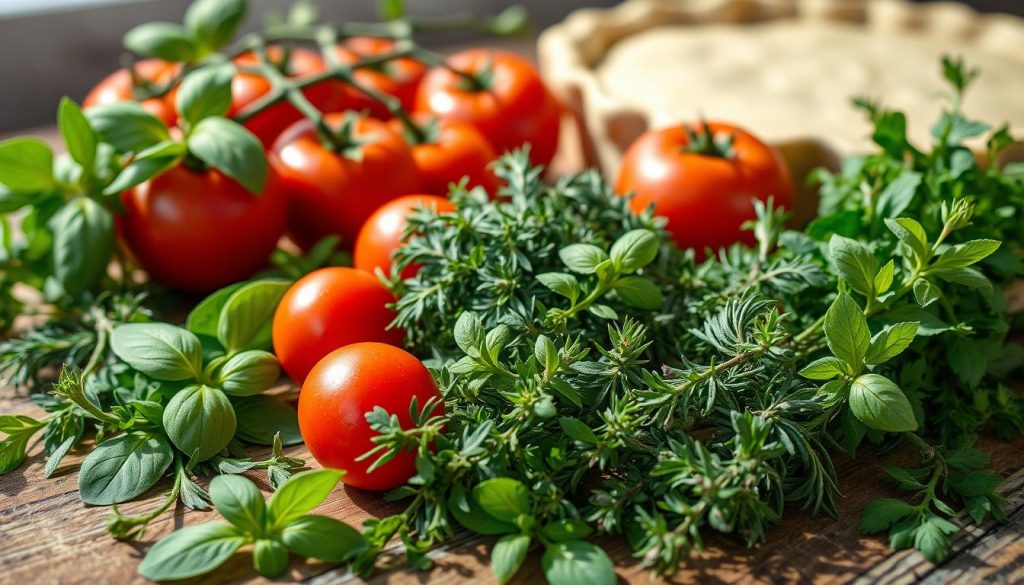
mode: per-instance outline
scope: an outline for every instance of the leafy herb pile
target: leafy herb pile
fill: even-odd
[[[920,451],[920,467],[886,469],[909,496],[872,502],[864,512],[863,532],[889,531],[893,548],[917,547],[929,560],[942,560],[960,526],[955,509],[964,506],[973,522],[1004,517],[996,491],[1002,481],[972,444],[986,428],[1010,438],[1022,432],[1021,397],[1002,383],[1021,363],[1021,349],[1005,340],[1012,324],[999,286],[1022,274],[1020,214],[1024,204],[1024,174],[1019,166],[981,166],[963,141],[988,132],[988,125],[967,120],[958,106],[973,72],[948,59],[943,70],[953,89],[951,105],[934,128],[936,143],[927,154],[908,145],[903,115],[861,101],[873,120],[880,153],[848,160],[840,174],[818,173],[823,186],[822,214],[803,233],[785,229],[784,213],[763,205],[751,226],[759,245],[752,250],[737,246],[702,264],[673,248],[651,217],[631,217],[598,177],[589,173],[546,186],[519,154],[500,162],[507,200],[490,201],[478,193],[454,192],[456,212],[434,216],[426,210],[410,219],[411,242],[397,253],[398,266],[413,262],[424,266],[413,280],[391,283],[399,295],[397,323],[408,326],[412,344],[433,353],[448,416],[431,418],[432,406],[412,407],[417,427],[403,429],[382,410],[367,415],[380,434],[374,456],[384,460],[403,450],[416,450],[418,474],[394,494],[410,501],[404,512],[368,526],[370,552],[397,532],[405,542],[412,564],[422,565],[425,551],[460,528],[501,536],[491,553],[495,573],[502,582],[514,574],[531,545],[544,547],[543,567],[550,582],[615,582],[611,564],[601,549],[585,540],[589,534],[624,534],[639,559],[659,572],[673,572],[711,531],[736,534],[750,545],[763,540],[788,503],[833,514],[843,478],[837,477],[830,453],[840,449],[852,457],[865,442],[885,451],[904,443]],[[1004,127],[987,142],[991,161],[1012,142]]]

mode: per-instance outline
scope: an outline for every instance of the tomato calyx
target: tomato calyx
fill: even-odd
[[[402,135],[411,146],[438,143],[441,138],[441,130],[440,119],[436,117],[431,117],[419,124],[411,119],[400,119],[402,127]]]
[[[687,144],[681,147],[681,152],[730,160],[735,157],[735,151],[733,147],[735,135],[729,132],[714,132],[707,122],[701,122],[699,126],[683,125],[687,138]]]
[[[461,90],[474,93],[491,91],[494,81],[494,71],[493,60],[489,54],[485,61],[478,71],[472,72],[456,68],[449,68],[460,77],[456,85]]]
[[[351,111],[347,111],[340,122],[333,128],[324,120],[318,128],[318,133],[325,148],[348,159],[358,162],[363,159],[362,146],[372,142],[372,139],[360,138],[356,136],[356,125],[360,119],[359,115]]]

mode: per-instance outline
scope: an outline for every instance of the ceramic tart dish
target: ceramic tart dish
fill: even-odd
[[[968,115],[990,122],[1008,122],[1012,128],[1024,129],[1024,19],[1005,15],[982,15],[959,3],[912,4],[903,0],[630,0],[611,9],[580,9],[542,35],[539,42],[540,65],[547,81],[573,113],[581,159],[613,176],[623,152],[643,131],[699,118],[728,121],[746,128],[782,150],[799,185],[810,169],[822,165],[835,167],[840,156],[873,150],[866,116],[851,107],[851,98],[861,96],[879,100],[884,106],[908,112],[908,135],[915,144],[930,144],[930,128],[944,106],[940,58],[945,54],[963,57],[969,66],[981,68],[982,74],[969,90],[963,106]]]

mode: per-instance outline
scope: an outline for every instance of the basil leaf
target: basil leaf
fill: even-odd
[[[646,278],[635,276],[627,276],[617,280],[613,286],[616,293],[625,304],[631,307],[647,310],[654,310],[660,308],[664,301],[661,292],[655,284]]]
[[[483,511],[497,519],[506,522],[513,522],[522,514],[531,514],[529,493],[525,485],[518,481],[510,478],[500,477],[487,480],[474,487],[473,492],[473,498]]]
[[[368,544],[365,538],[356,530],[347,524],[332,518],[316,515],[305,515],[290,522],[281,532],[280,539],[288,549],[303,557],[338,563],[343,562],[366,549]]]
[[[288,280],[267,279],[247,283],[234,292],[225,303],[220,313],[217,329],[217,338],[229,353],[246,349],[268,349],[271,345],[273,316],[280,301],[291,284]]]
[[[863,364],[863,359],[870,344],[870,335],[865,317],[859,305],[847,293],[840,293],[826,312],[824,324],[824,330],[827,344],[834,355],[849,364],[851,372],[859,372]]]
[[[594,304],[588,309],[590,313],[603,319],[612,320],[618,320],[618,314],[609,306],[601,304]]]
[[[98,135],[100,140],[113,146],[120,152],[138,153],[151,146],[172,139],[166,125],[142,107],[138,102],[123,101],[110,104],[105,104],[89,108],[85,115]]]
[[[245,0],[195,0],[188,8],[184,17],[184,25],[186,29],[197,42],[204,52],[211,52],[216,51],[231,41],[246,14],[247,4]]]
[[[280,439],[284,445],[293,445],[303,443],[299,430],[296,409],[279,397],[273,396],[259,395],[233,399],[237,421],[236,435],[240,440],[259,445],[272,445],[275,434],[280,433]]]
[[[246,541],[245,535],[237,528],[229,524],[218,522],[212,522],[182,528],[166,536],[157,542],[150,550],[139,566],[139,574],[146,578],[159,581],[189,578],[204,574],[218,567],[234,554]]]
[[[581,520],[572,519],[560,520],[549,523],[542,528],[542,534],[551,541],[561,542],[573,540],[582,540],[588,537],[592,532],[591,528],[587,524]]]
[[[136,431],[114,437],[97,445],[84,460],[79,475],[79,492],[83,502],[93,505],[108,505],[128,501],[144,493],[161,479],[173,460],[173,452],[170,446],[160,437],[147,433]]]
[[[829,380],[846,373],[848,368],[846,362],[838,358],[831,356],[827,356],[818,359],[805,366],[798,374],[812,380]]]
[[[178,449],[199,461],[205,461],[211,458],[225,448],[234,436],[237,424],[234,410],[226,395],[219,389],[204,385],[194,385],[182,389],[171,398],[164,411],[163,424],[167,435]]]
[[[480,355],[478,349],[484,342],[485,334],[478,316],[470,312],[464,312],[459,317],[454,327],[453,332],[454,339],[461,350],[471,357]]]
[[[220,289],[205,298],[193,308],[186,320],[186,327],[195,334],[213,338],[217,338],[217,329],[222,309],[232,294],[247,283],[239,282]]]
[[[850,389],[849,403],[851,410],[858,419],[870,428],[890,432],[907,432],[916,430],[918,425],[908,399],[899,387],[887,378],[877,374],[865,374],[855,380]]]
[[[322,503],[335,487],[343,475],[343,471],[331,469],[323,469],[303,472],[295,475],[281,486],[269,500],[268,520],[271,527],[279,529],[285,527],[298,518],[311,511]]]
[[[449,498],[449,509],[457,521],[466,528],[479,534],[490,535],[508,534],[519,531],[518,527],[512,523],[499,520],[487,513],[471,498],[462,497],[461,501],[457,499],[454,491]]]
[[[167,140],[153,145],[138,153],[131,163],[121,170],[111,182],[103,189],[103,194],[107,196],[116,196],[163,173],[178,164],[186,152],[184,145],[178,142]]]
[[[215,168],[236,181],[253,194],[258,195],[262,192],[266,182],[268,171],[265,153],[258,139],[241,125],[228,119],[217,117],[210,117],[201,120],[195,125],[187,141],[189,151],[195,156],[211,167]]]
[[[109,211],[94,200],[82,196],[67,202],[51,219],[50,226],[53,233],[53,264],[54,276],[68,295],[75,296],[86,290],[92,289],[106,273],[115,246],[114,224],[113,217]]]
[[[12,434],[0,442],[0,475],[5,474],[19,467],[26,457],[26,452],[29,440],[32,438],[32,433],[27,433]]]
[[[219,475],[210,482],[209,495],[215,508],[231,523],[247,533],[255,535],[262,533],[266,518],[266,505],[262,494],[253,482],[241,476],[235,475]]]
[[[583,274],[590,274],[594,273],[598,264],[608,259],[608,255],[605,251],[598,247],[590,244],[573,244],[563,248],[559,251],[559,255],[564,264],[572,271]]]
[[[918,323],[911,322],[909,323],[900,323],[887,327],[874,336],[872,340],[865,358],[865,362],[872,365],[880,364],[902,353],[913,341],[917,333]]]
[[[164,381],[178,381],[190,379],[200,380],[202,373],[202,349],[199,339],[189,331],[172,325],[161,323],[123,324],[116,327],[111,338],[111,347],[115,354],[133,368],[154,379]]]
[[[638,229],[626,233],[613,244],[609,254],[617,272],[624,274],[633,272],[651,263],[658,254],[659,242],[654,232],[644,229]]]
[[[65,96],[59,104],[58,113],[58,128],[65,142],[69,154],[87,173],[91,173],[95,161],[98,141],[95,133],[79,107],[75,102]]]
[[[147,56],[174,62],[190,62],[196,57],[196,48],[188,33],[181,25],[164,22],[152,22],[140,25],[132,29],[124,36],[123,43],[125,47],[131,51]]]
[[[536,276],[537,280],[546,287],[556,293],[567,298],[573,303],[578,299],[581,290],[580,285],[576,277],[570,274],[553,272],[551,273],[543,273]]]
[[[31,204],[35,198],[34,193],[20,192],[14,191],[0,183],[0,213],[10,213]]]
[[[0,142],[0,183],[17,192],[39,192],[51,190],[56,187],[53,171],[54,165],[53,152],[45,142],[34,138],[15,138]]]
[[[570,541],[553,544],[547,548],[541,560],[543,571],[548,582],[563,585],[614,585],[617,579],[612,562],[605,552],[594,545],[584,541]]]
[[[220,369],[217,378],[219,384],[225,393],[235,396],[248,396],[258,394],[274,385],[280,376],[280,366],[275,356],[268,352],[260,350],[249,350],[231,356]]]
[[[853,290],[869,298],[874,298],[874,280],[879,268],[877,259],[867,246],[855,240],[834,234],[829,243],[830,256],[835,267],[840,276],[848,283]]]
[[[254,543],[253,554],[253,561],[254,567],[260,575],[266,578],[273,579],[281,576],[286,572],[288,564],[288,552],[284,545],[276,540],[264,539],[259,539]]]
[[[526,534],[512,534],[501,537],[494,545],[491,552],[491,567],[498,583],[503,585],[509,581],[519,569],[525,559],[531,540],[530,536]]]
[[[213,116],[224,116],[231,106],[232,100],[231,85],[236,72],[234,66],[229,63],[220,63],[200,68],[188,74],[181,83],[176,98],[176,107],[182,120],[193,126],[203,119]]]

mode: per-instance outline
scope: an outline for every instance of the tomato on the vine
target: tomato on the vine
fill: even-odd
[[[471,49],[453,55],[448,61],[451,68],[434,68],[426,74],[417,92],[416,107],[418,111],[430,112],[442,118],[458,120],[472,124],[488,139],[499,154],[527,144],[531,144],[530,159],[535,164],[549,164],[557,148],[561,108],[556,99],[544,84],[533,65],[524,58],[513,53],[484,49]],[[463,72],[462,76],[451,69]]]
[[[88,93],[83,103],[85,109],[97,106],[136,99],[133,80],[133,73],[127,69],[119,69],[105,78]],[[180,65],[157,59],[144,59],[133,64],[134,72],[142,81],[157,85],[169,83],[180,70]],[[173,100],[164,96],[143,99],[140,104],[151,114],[169,126],[173,126],[178,121]]]
[[[349,113],[327,113],[325,123],[334,130],[338,145],[326,146],[317,132],[314,123],[308,120],[299,121],[283,133],[276,142],[269,157],[270,162],[283,179],[290,198],[289,232],[292,239],[306,250],[325,236],[335,234],[341,236],[343,247],[351,248],[363,223],[381,205],[401,195],[420,192],[420,184],[415,162],[405,141],[382,121]]]
[[[302,113],[285,100],[267,108],[245,121],[244,125],[259,138],[265,147],[271,146],[276,138],[291,125],[303,118]],[[300,79],[324,72],[325,65],[320,55],[313,51],[301,48],[291,48],[286,54],[280,46],[270,46],[267,52],[268,59],[288,77]],[[245,111],[246,107],[272,91],[271,81],[265,76],[253,72],[238,71],[232,83],[232,104],[227,115],[234,116]],[[339,99],[337,87],[326,81],[304,89],[303,94],[316,107],[322,111],[327,111],[335,108]],[[239,67],[251,67],[259,64],[259,57],[252,53],[244,53],[234,60]]]
[[[234,180],[214,169],[194,170],[181,164],[122,194],[123,214],[118,217],[119,234],[146,271],[156,281],[178,289],[194,292],[205,292],[248,278],[266,265],[269,257],[284,232],[287,209],[287,198],[275,174],[270,170],[264,190],[258,195],[252,194]]]
[[[300,432],[312,455],[325,467],[346,470],[342,480],[346,485],[367,490],[387,490],[399,487],[416,473],[416,451],[404,451],[376,469],[369,471],[376,458],[358,459],[377,445],[371,439],[379,434],[372,429],[365,415],[379,407],[396,416],[403,429],[414,427],[409,405],[415,397],[420,409],[432,398],[440,399],[441,395],[429,371],[416,357],[402,349],[390,345],[370,342],[352,344],[334,351],[317,363],[303,384],[299,395],[298,414]],[[437,417],[445,414],[442,402],[431,413]]]
[[[489,166],[498,157],[487,139],[471,124],[455,120],[443,120],[424,113],[416,113],[412,117],[419,130],[421,136],[410,136],[408,131],[399,120],[391,120],[394,129],[405,133],[418,169],[424,192],[444,196],[448,195],[450,184],[459,182],[466,178],[468,188],[480,186],[493,196],[500,186],[500,182]]]
[[[716,250],[736,242],[754,243],[753,233],[740,229],[743,223],[756,217],[752,199],[765,201],[771,196],[778,207],[791,206],[793,187],[788,168],[779,151],[742,129],[728,124],[711,122],[651,130],[639,137],[624,154],[616,185],[619,194],[635,193],[630,206],[638,212],[653,204],[655,213],[668,219],[667,229],[680,247],[695,249],[701,259],[705,248]]]
[[[417,89],[427,69],[426,65],[419,61],[408,57],[400,57],[374,67],[361,67],[354,72],[354,79],[359,83],[381,92],[398,98],[403,108],[408,111],[413,108]],[[364,59],[388,54],[395,50],[396,44],[393,39],[366,37],[353,37],[337,47],[336,54],[342,64],[352,64]],[[391,115],[385,105],[352,88],[346,87],[345,107],[356,111],[367,110],[371,116],[387,120]]]
[[[407,217],[418,208],[431,208],[438,213],[447,213],[455,210],[455,206],[448,199],[434,195],[406,195],[385,204],[375,211],[367,220],[360,231],[356,241],[353,256],[353,263],[356,268],[372,273],[379,267],[387,275],[390,270],[392,253],[402,245],[404,231],[408,223]],[[413,276],[419,269],[418,265],[410,264],[402,270],[401,275],[403,279]]]
[[[272,336],[275,353],[286,373],[295,381],[301,384],[316,363],[333,350],[354,343],[369,341],[398,345],[402,343],[404,332],[397,328],[387,328],[396,315],[386,306],[396,299],[374,275],[358,269],[343,267],[332,267],[317,270],[301,278],[289,288],[277,307],[272,324]]]

